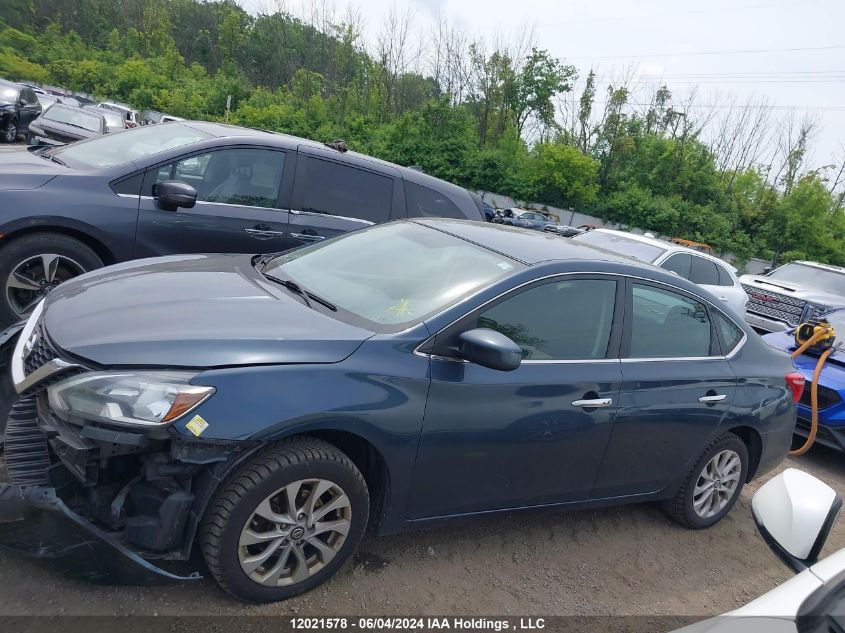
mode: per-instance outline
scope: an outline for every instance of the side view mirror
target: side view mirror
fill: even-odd
[[[458,356],[472,363],[495,370],[506,371],[513,371],[520,366],[522,358],[522,350],[515,342],[506,336],[494,330],[483,328],[477,328],[465,332],[459,336]]]
[[[772,271],[772,267],[770,266],[768,266],[764,268],[762,273],[763,275],[767,275]]]
[[[815,564],[841,508],[842,500],[830,486],[805,472],[790,468],[770,480],[757,491],[752,500],[752,513],[758,529],[765,542],[784,563],[797,573]]]
[[[180,181],[171,180],[157,183],[153,185],[153,195],[158,201],[159,206],[165,210],[174,211],[180,207],[187,208],[191,208],[195,206],[197,195],[197,191],[191,186]]]

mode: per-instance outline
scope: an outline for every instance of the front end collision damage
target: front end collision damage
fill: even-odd
[[[159,435],[118,431],[96,426],[75,427],[51,416],[41,397],[23,398],[13,407],[6,450],[7,469],[11,483],[0,485],[0,547],[49,561],[61,570],[96,583],[135,585],[163,584],[200,579],[199,573],[180,574],[158,565],[158,561],[188,561],[202,515],[219,485],[237,465],[259,447],[251,442],[195,442],[168,429]]]

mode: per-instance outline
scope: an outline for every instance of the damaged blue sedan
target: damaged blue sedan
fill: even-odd
[[[0,484],[0,545],[52,560],[62,568],[98,582],[191,581],[191,552],[200,551],[212,576],[233,596],[254,602],[278,601],[311,589],[333,575],[354,552],[367,528],[384,535],[450,518],[536,508],[558,509],[654,501],[688,528],[709,528],[729,512],[745,483],[776,466],[790,446],[803,379],[784,352],[772,349],[706,291],[678,277],[622,256],[541,233],[473,222],[430,219],[379,225],[291,252],[273,255],[187,255],[135,261],[88,273],[63,284],[48,295],[21,327],[10,370],[18,397],[8,422],[5,451],[8,483]]]

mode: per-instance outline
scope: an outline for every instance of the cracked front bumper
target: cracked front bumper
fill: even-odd
[[[61,571],[96,584],[135,585],[155,585],[198,580],[202,577],[195,573],[188,576],[180,576],[165,570],[144,559],[113,537],[70,509],[55,493],[54,489],[49,487],[0,484],[0,548],[16,551],[30,557],[47,560]]]

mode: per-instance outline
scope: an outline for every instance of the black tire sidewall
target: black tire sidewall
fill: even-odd
[[[22,319],[9,305],[6,294],[6,281],[15,267],[28,258],[45,253],[54,253],[71,258],[84,268],[86,272],[102,267],[103,263],[93,250],[78,240],[69,236],[53,233],[40,233],[23,236],[14,239],[0,249],[0,308],[0,324],[5,325]]]
[[[717,523],[729,513],[739,497],[747,479],[749,458],[747,448],[742,440],[731,434],[712,444],[708,448],[702,455],[690,473],[690,477],[684,497],[684,514],[689,526],[695,529],[707,528]],[[693,500],[696,483],[701,472],[714,455],[726,449],[735,451],[740,457],[741,465],[740,482],[728,504],[719,512],[712,517],[702,518],[694,511]]]
[[[369,513],[369,496],[362,479],[340,462],[320,460],[287,466],[273,472],[256,486],[243,495],[227,517],[221,540],[219,563],[220,570],[225,576],[225,582],[230,592],[242,599],[254,602],[270,602],[282,600],[307,592],[332,577],[355,551],[366,529]],[[248,578],[241,568],[237,553],[241,530],[260,502],[289,483],[308,478],[327,479],[339,485],[350,499],[352,506],[352,524],[346,540],[340,550],[328,565],[306,580],[289,587],[265,587]]]
[[[2,137],[4,141],[11,144],[15,142],[17,138],[19,131],[17,128],[17,118],[13,117],[7,122],[6,128],[4,128]],[[10,128],[14,125],[16,129],[15,136],[10,139],[9,134]]]

